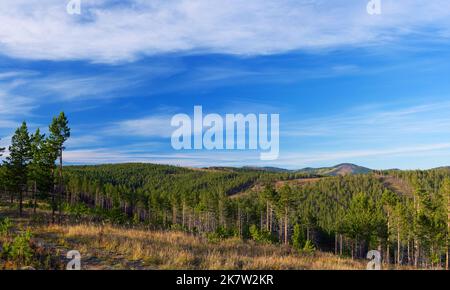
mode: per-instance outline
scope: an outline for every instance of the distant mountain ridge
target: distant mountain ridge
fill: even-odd
[[[271,172],[281,172],[279,173],[288,172],[294,172],[293,170],[283,169],[285,168],[271,167],[260,167],[248,166],[244,166],[243,169],[251,170],[255,170]]]
[[[335,166],[329,167],[313,168],[309,167],[298,170],[291,170],[275,167],[268,167],[246,166],[241,168],[244,170],[255,170],[271,172],[275,172],[284,173],[288,172],[299,173],[304,173],[320,175],[331,176],[338,176],[360,174],[367,174],[372,172],[372,169],[353,164],[349,163],[343,163]]]
[[[359,174],[367,174],[372,172],[372,169],[371,169],[353,164],[349,163],[343,163],[332,167],[312,168],[305,168],[298,171],[298,172],[302,172],[321,175],[336,176],[350,175]]]

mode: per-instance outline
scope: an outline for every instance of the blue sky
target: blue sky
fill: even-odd
[[[249,165],[294,168],[328,166],[344,162],[350,162],[374,168],[391,168],[414,169],[450,165],[450,6],[449,1],[382,0],[382,15],[367,15],[365,0],[329,1],[312,0],[304,1],[182,1],[141,1],[81,0],[82,15],[66,14],[64,1],[46,0],[31,4],[24,0],[2,0],[0,13],[0,144],[7,147],[13,130],[25,119],[33,131],[38,127],[45,129],[53,116],[63,110],[69,115],[73,136],[67,145],[66,162],[80,164],[131,162],[151,162],[190,166],[236,166]],[[206,113],[280,113],[280,158],[275,161],[260,162],[258,151],[174,151],[170,142],[172,116],[179,113],[193,114],[194,105],[201,105]]]

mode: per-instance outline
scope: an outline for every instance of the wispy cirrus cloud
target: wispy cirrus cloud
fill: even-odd
[[[336,115],[309,119],[298,121],[287,122],[282,134],[289,137],[315,136],[320,137],[338,137],[343,139],[347,138],[349,142],[357,140],[364,140],[376,138],[394,139],[403,137],[414,134],[426,135],[435,134],[450,134],[450,118],[447,113],[450,108],[450,102],[446,101],[435,101],[419,104],[409,104],[395,105],[387,103],[363,107],[357,107]]]
[[[30,115],[32,111],[38,107],[38,105],[31,97],[17,93],[13,89],[21,83],[20,78],[31,75],[31,73],[18,71],[0,71],[0,129],[13,129],[19,125],[19,119],[24,117]]]
[[[446,39],[449,34],[450,5],[448,1],[392,0],[383,0],[383,14],[377,17],[369,16],[366,11],[367,2],[358,0],[315,1],[273,0],[264,1],[252,0],[242,1],[234,0],[200,1],[182,0],[173,1],[157,0],[153,1],[133,0],[119,3],[113,0],[82,1],[82,16],[70,16],[65,11],[66,1],[46,0],[31,2],[27,0],[3,0],[0,9],[0,20],[2,24],[0,53],[10,56],[29,59],[68,60],[78,59],[110,63],[135,60],[141,56],[165,53],[197,51],[243,55],[259,55],[279,53],[297,50],[317,50],[345,46],[360,46],[391,42],[400,37],[417,34],[424,29],[435,29],[435,37]]]
[[[398,147],[394,147],[378,149],[351,150],[341,151],[328,151],[330,152],[323,151],[309,152],[308,154],[296,153],[287,153],[282,155],[279,161],[282,164],[289,167],[303,165],[317,164],[317,162],[322,162],[327,161],[331,166],[333,162],[346,161],[351,160],[356,158],[369,157],[383,158],[389,156],[413,156],[419,154],[442,151],[443,150],[449,151],[450,147],[450,143],[432,143],[430,144],[425,144],[410,146]]]
[[[151,137],[170,137],[172,132],[171,121],[172,115],[151,115],[143,118],[126,120],[120,121],[106,127],[103,131],[106,135],[121,136]]]
[[[381,149],[348,150],[338,151],[318,151],[305,153],[291,152],[282,152],[278,160],[269,162],[261,161],[257,153],[245,151],[205,151],[153,153],[138,152],[131,150],[112,148],[83,149],[79,150],[68,150],[65,154],[65,158],[66,162],[74,164],[91,164],[114,163],[135,162],[165,164],[180,166],[195,167],[226,166],[274,166],[291,169],[300,169],[305,167],[322,165],[329,166],[344,162],[353,162],[361,160],[366,160],[364,165],[375,168],[387,168],[392,163],[383,163],[383,160],[390,160],[397,158],[406,158],[415,159],[435,157],[450,156],[450,143],[431,143],[418,145],[401,147],[393,147]],[[401,165],[405,169],[415,169],[414,165],[409,166]],[[441,163],[445,165],[445,159]],[[399,165],[394,163],[392,166]]]
[[[259,154],[250,152],[239,151],[217,152],[204,151],[190,152],[179,152],[175,153],[171,152],[163,153],[145,153],[126,150],[122,150],[115,148],[98,148],[96,149],[68,150],[65,154],[65,160],[70,163],[79,164],[91,164],[136,162],[149,163],[166,164],[179,166],[198,167],[207,167],[216,165],[227,166],[240,166],[244,164],[250,164],[260,162]]]
[[[85,103],[89,108],[98,104],[92,101],[107,101],[120,98],[133,97],[129,91],[148,84],[159,78],[169,77],[180,69],[175,65],[167,65],[155,63],[148,67],[136,65],[137,66],[118,67],[113,70],[109,70],[105,72],[94,71],[82,71],[62,69],[55,72],[25,70],[21,71],[0,70],[0,114],[15,116],[27,115],[40,106],[45,104],[58,103],[71,103],[78,102],[78,104]],[[81,109],[80,105],[78,105],[74,110]]]

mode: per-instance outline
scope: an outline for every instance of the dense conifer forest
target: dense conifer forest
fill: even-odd
[[[63,113],[52,121],[48,137],[37,131],[31,135],[25,122],[16,131],[4,163],[0,168],[0,183],[1,201],[17,211],[21,216],[24,207],[51,212],[51,223],[59,224],[83,222],[106,223],[130,227],[141,226],[150,231],[181,231],[194,236],[205,236],[212,242],[234,237],[244,240],[253,240],[259,243],[290,247],[303,252],[319,251],[363,260],[369,250],[380,250],[385,263],[424,268],[448,268],[450,213],[450,170],[446,168],[424,171],[373,171],[368,173],[340,176],[318,175],[304,172],[260,170],[253,168],[210,168],[194,169],[164,165],[142,164],[128,164],[85,166],[62,166],[64,143],[71,136],[66,117]]]

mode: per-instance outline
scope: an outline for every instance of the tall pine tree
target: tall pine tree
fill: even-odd
[[[45,134],[41,134],[38,128],[35,133],[31,137],[31,161],[29,165],[28,175],[30,180],[32,184],[33,192],[33,196],[34,212],[36,212],[37,196],[39,192],[44,193],[50,192],[53,186],[53,178],[52,171],[55,166],[56,155],[49,145],[49,141],[45,138]]]
[[[63,152],[65,148],[64,145],[66,141],[70,138],[70,129],[68,125],[68,120],[63,111],[58,117],[53,118],[52,122],[49,128],[50,133],[49,137],[49,141],[52,147],[57,153],[57,158],[59,158],[59,171],[58,201],[59,217],[61,220],[61,202],[64,189],[63,174]],[[54,217],[54,210],[53,215]]]
[[[24,121],[21,126],[16,131],[12,139],[11,145],[9,148],[10,155],[6,158],[7,168],[9,172],[10,170],[10,175],[12,186],[14,192],[19,194],[19,215],[22,216],[23,204],[23,194],[27,189],[28,175],[27,171],[29,163],[31,159],[31,144],[30,137],[28,131],[27,125]]]

